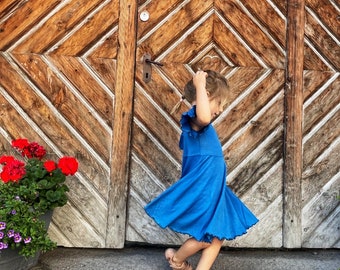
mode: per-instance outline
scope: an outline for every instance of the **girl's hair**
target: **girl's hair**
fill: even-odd
[[[227,92],[228,86],[226,78],[222,75],[214,71],[208,70],[205,71],[208,75],[206,79],[206,88],[207,92],[209,92],[211,100],[212,99],[217,98],[221,98],[222,102],[224,102],[227,96]],[[184,90],[184,94],[181,99],[175,106],[172,110],[171,113],[177,112],[183,100],[185,99],[190,103],[194,102],[196,99],[196,91],[195,87],[193,83],[193,79],[192,79],[185,85]]]
[[[226,91],[228,87],[226,78],[222,75],[214,71],[208,70],[205,71],[208,75],[206,79],[206,89],[212,99],[215,98],[219,97],[223,99],[226,97]],[[192,79],[185,85],[184,90],[184,94],[183,98],[185,98],[190,103],[191,103],[196,100],[196,90]]]

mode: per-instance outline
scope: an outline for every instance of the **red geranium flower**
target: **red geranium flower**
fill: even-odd
[[[58,168],[60,168],[63,174],[68,175],[73,175],[77,172],[78,168],[78,164],[77,160],[73,157],[69,157],[65,156],[60,159],[58,164]]]
[[[3,166],[3,169],[1,173],[0,172],[0,177],[3,182],[6,183],[10,181],[17,182],[24,176],[26,172],[25,169],[25,163],[15,159],[12,160],[8,162],[7,162],[5,166]]]
[[[23,156],[29,158],[36,158],[41,159],[45,156],[46,152],[46,151],[43,146],[42,146],[35,142],[29,143],[30,142],[26,139],[18,139],[12,141],[12,145],[13,147],[19,149],[22,155]]]
[[[6,164],[14,160],[14,157],[12,156],[1,156],[0,159],[0,164]]]
[[[25,155],[29,158],[36,157],[34,158],[42,159],[46,153],[46,151],[42,146],[35,142],[33,142],[29,144],[25,149],[27,149],[27,155]]]
[[[12,143],[12,147],[17,148],[17,149],[22,150],[29,145],[29,141],[26,139],[16,139],[18,140],[13,140]]]
[[[49,172],[50,172],[54,171],[57,167],[56,168],[56,163],[54,161],[50,160],[46,161],[44,163],[44,168]]]

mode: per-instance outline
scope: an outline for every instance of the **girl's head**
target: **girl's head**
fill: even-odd
[[[213,99],[217,99],[223,104],[224,104],[227,96],[227,92],[228,86],[226,78],[222,75],[214,71],[208,70],[204,71],[208,74],[206,78],[206,89],[209,94],[209,97],[212,101]],[[184,93],[183,98],[184,98],[189,101],[187,102],[193,103],[196,99],[196,90],[192,79],[185,85],[184,89]]]
[[[227,96],[228,84],[226,78],[220,74],[214,71],[208,70],[204,72],[207,73],[205,89],[207,90],[209,96],[210,104],[210,108],[212,111],[214,117],[223,111],[223,106],[226,102]],[[187,99],[190,103],[194,103],[196,99],[196,90],[192,79],[184,86],[184,96],[183,98]]]
[[[227,98],[227,94],[228,86],[226,78],[222,75],[214,71],[206,70],[207,75],[206,80],[206,89],[209,95],[209,99],[221,107],[225,104]],[[193,104],[196,100],[196,90],[192,79],[184,86],[184,94],[180,102],[178,102],[172,110],[171,113],[172,114],[178,111],[183,99],[186,99],[189,103]]]

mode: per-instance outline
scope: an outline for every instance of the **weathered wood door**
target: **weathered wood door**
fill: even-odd
[[[224,111],[214,123],[221,140],[229,171],[228,184],[254,212],[262,221],[246,236],[231,243],[235,246],[262,247],[269,246],[279,248],[282,244],[282,159],[284,75],[285,51],[285,24],[280,12],[265,1],[258,2],[248,1],[241,3],[237,1],[174,1],[151,1],[140,6],[139,15],[144,11],[150,12],[150,19],[145,22],[139,21],[138,28],[137,66],[132,144],[129,213],[127,233],[127,240],[167,244],[165,243],[179,244],[184,238],[168,230],[162,231],[145,214],[142,207],[165,188],[178,179],[180,172],[181,153],[178,147],[180,114],[188,108],[188,104],[182,105],[181,109],[175,116],[169,113],[181,97],[184,86],[198,68],[219,71],[227,78],[230,85],[230,95]],[[140,61],[145,53],[149,53],[153,59],[165,65],[161,67],[153,66],[151,83],[144,83],[142,76],[143,65]],[[264,32],[249,13],[250,9],[262,20],[270,33]],[[270,22],[266,14],[271,14]]]
[[[132,140],[131,147],[130,186],[126,241],[165,244],[180,244],[184,237],[168,230],[162,230],[143,212],[144,205],[179,178],[181,154],[178,147],[180,113],[189,108],[187,104],[182,106],[179,113],[170,116],[170,111],[180,99],[184,85],[198,68],[216,70],[225,75],[230,85],[230,97],[224,111],[214,123],[221,140],[229,171],[228,184],[260,219],[259,223],[248,235],[226,244],[230,246],[255,247],[291,247],[295,245],[313,247],[339,247],[339,203],[336,198],[339,191],[339,49],[339,33],[336,27],[336,16],[340,8],[334,1],[306,1],[305,11],[307,18],[304,56],[293,61],[304,63],[305,75],[305,85],[304,104],[297,104],[305,109],[304,127],[303,134],[295,134],[292,139],[303,140],[304,146],[302,186],[300,180],[295,178],[292,193],[287,195],[288,200],[298,200],[297,206],[292,205],[286,216],[302,213],[302,225],[297,219],[297,226],[290,228],[291,219],[284,223],[283,194],[283,171],[285,95],[285,73],[286,61],[287,1],[238,1],[230,0],[186,1],[140,1],[138,16],[149,14],[149,19],[138,18],[136,82]],[[151,54],[152,60],[163,63],[162,67],[153,65],[151,82],[146,83],[142,80],[143,70],[142,58],[145,53]],[[319,29],[327,48],[322,47],[321,40],[312,29]],[[284,244],[283,226],[289,227],[286,231],[290,239]],[[317,112],[324,102],[327,109],[323,112]],[[317,141],[322,141],[323,149],[316,149]],[[332,125],[336,131],[325,137]],[[327,171],[327,175],[320,175],[316,170]],[[318,214],[317,205],[325,209]],[[292,111],[290,116],[293,120],[296,112]],[[321,243],[320,239],[326,239],[326,243]]]
[[[63,207],[55,210],[49,232],[51,236],[59,245],[79,247],[104,247],[113,245],[107,243],[107,227],[110,184],[110,168],[114,106],[114,90],[117,49],[117,28],[119,21],[119,1],[106,1],[96,0],[88,1],[34,0],[30,1],[14,0],[5,0],[0,2],[0,97],[1,111],[0,144],[1,154],[9,152],[11,139],[22,137],[44,144],[51,155],[75,155],[80,163],[79,173],[68,182],[70,187],[69,203]]]
[[[295,61],[304,65],[303,118],[303,133],[290,135],[303,143],[302,176],[293,182],[293,192],[285,198],[296,206],[302,220],[294,229],[303,237],[298,244],[305,247],[339,247],[339,215],[340,165],[339,161],[340,141],[339,73],[340,64],[338,20],[339,16],[339,4],[333,0],[259,0],[170,0],[164,1],[104,0],[0,0],[0,154],[10,152],[10,139],[22,137],[38,141],[47,147],[51,155],[75,155],[80,161],[80,171],[70,182],[69,204],[55,211],[49,232],[59,245],[71,247],[124,247],[125,241],[170,244],[182,242],[183,237],[168,231],[161,231],[144,213],[143,206],[180,176],[181,154],[178,147],[180,113],[189,107],[185,103],[176,115],[170,115],[170,111],[180,98],[184,84],[198,68],[218,70],[227,77],[230,85],[230,97],[223,113],[214,123],[222,143],[229,170],[228,182],[231,187],[260,219],[260,223],[246,236],[227,244],[233,246],[258,247],[281,247],[287,237],[281,227],[289,225],[283,207],[284,166],[285,92],[290,82],[285,76],[287,48],[287,2],[299,2],[303,4],[305,18],[304,37],[304,58]],[[148,52],[153,60],[163,63],[163,67],[153,66],[150,83],[144,83],[142,57]],[[143,11],[149,12],[149,19],[144,21],[139,17]]]

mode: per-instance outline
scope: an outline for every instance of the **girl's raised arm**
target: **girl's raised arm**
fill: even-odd
[[[211,122],[211,114],[209,102],[209,94],[206,89],[206,78],[208,74],[206,72],[202,71],[197,71],[195,75],[193,77],[193,83],[196,89],[196,114],[197,116],[193,123],[193,128],[197,130],[198,130],[207,125]]]

